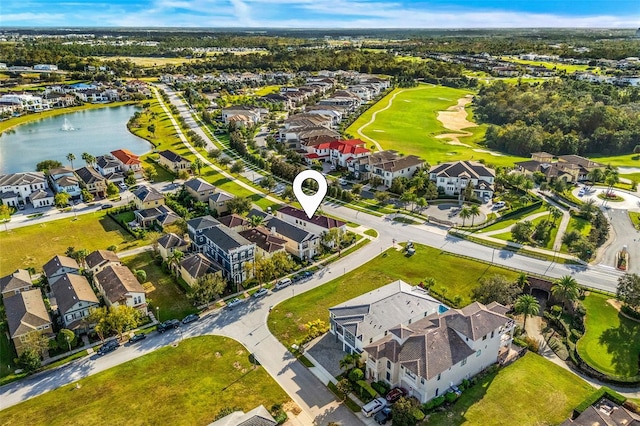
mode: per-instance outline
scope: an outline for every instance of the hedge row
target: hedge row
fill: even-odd
[[[602,398],[605,397],[612,402],[621,405],[626,401],[626,397],[623,396],[609,388],[604,386],[594,392],[578,405],[574,410],[581,413],[589,407],[597,402]]]

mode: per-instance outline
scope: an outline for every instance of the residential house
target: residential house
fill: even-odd
[[[342,167],[346,168],[351,161],[369,155],[370,150],[366,148],[366,143],[358,139],[353,140],[337,140],[306,146],[307,153],[305,157],[309,163],[315,160],[329,162],[337,167]]]
[[[137,179],[142,178],[143,174],[143,170],[142,163],[138,156],[125,149],[121,149],[110,152],[111,154],[120,164],[121,168],[123,172],[128,172],[132,171]]]
[[[137,209],[141,210],[164,205],[165,201],[164,195],[153,187],[149,186],[142,186],[133,192],[134,198],[134,202]]]
[[[222,270],[220,266],[201,253],[195,253],[185,258],[180,262],[179,269],[180,275],[188,285],[192,286],[196,283],[198,279],[208,274],[212,274],[222,276]]]
[[[18,356],[20,356],[24,350],[24,345],[27,340],[29,333],[37,331],[50,336],[53,332],[51,319],[44,303],[40,289],[33,289],[22,292],[10,297],[3,299],[7,321],[9,334],[14,344]]]
[[[421,403],[444,394],[453,386],[457,385],[503,359],[510,350],[515,324],[513,320],[505,316],[507,308],[495,302],[486,306],[476,302],[462,309],[454,309],[425,315],[422,319],[397,325],[389,330],[386,336],[376,340],[364,347],[366,358],[366,377],[370,380],[383,380],[392,387],[401,386],[409,391],[409,396],[415,397]]]
[[[444,163],[434,166],[429,170],[430,179],[435,182],[438,188],[444,191],[444,193],[451,196],[461,194],[470,182],[472,186],[474,194],[481,199],[485,197],[493,198],[494,187],[495,171],[483,164],[469,161],[455,161],[457,162]]]
[[[304,127],[293,128],[280,132],[280,142],[285,144],[290,148],[298,149],[302,146],[306,146],[324,142],[333,141],[339,139],[340,134],[334,130],[321,126],[302,126]]]
[[[210,196],[216,192],[216,187],[208,182],[201,178],[194,178],[196,179],[191,179],[185,182],[184,186],[186,190],[192,197],[201,202],[207,203]]]
[[[242,120],[237,120],[236,123],[241,122],[247,124],[254,125],[260,122],[261,114],[260,108],[250,106],[242,105],[237,106],[233,106],[222,109],[222,119],[225,124],[232,122],[231,118],[240,116]]]
[[[278,237],[272,234],[269,230],[262,226],[258,226],[256,227],[243,230],[238,232],[239,234],[250,242],[256,245],[256,251],[259,256],[265,258],[269,258],[274,254],[280,252],[286,252],[286,247],[287,240]]]
[[[149,228],[155,226],[161,229],[176,222],[181,220],[180,216],[167,206],[162,204],[155,207],[146,208],[146,209],[135,210],[134,213],[138,225],[144,228]]]
[[[211,212],[217,212],[218,215],[225,215],[228,211],[227,203],[235,197],[223,191],[218,191],[209,196],[208,200],[209,208]]]
[[[33,203],[31,197],[35,192],[38,196],[42,193],[37,191],[46,191],[48,187],[44,172],[22,172],[18,173],[0,175],[0,191],[3,195],[2,200],[5,205],[15,207],[29,203]]]
[[[73,170],[65,167],[61,168],[48,170],[48,175],[51,187],[55,190],[56,193],[64,192],[70,195],[72,199],[78,199],[81,195],[81,191],[80,182],[77,176],[75,175]]]
[[[20,110],[32,112],[40,112],[49,109],[49,104],[43,101],[42,97],[29,94],[21,94],[17,93],[15,94],[3,94],[0,98],[0,103],[6,103],[16,105]]]
[[[186,253],[189,249],[190,245],[190,241],[179,236],[173,233],[167,233],[158,239],[158,251],[164,261],[171,257],[176,250]]]
[[[224,277],[228,280],[236,283],[240,283],[250,277],[245,268],[246,264],[254,261],[255,257],[256,246],[243,237],[237,232],[223,226],[217,226],[204,230],[201,234],[205,241],[203,251],[206,256],[219,264],[222,268]]]
[[[250,217],[256,215],[264,218],[263,225],[265,228],[269,229],[272,235],[286,240],[285,249],[286,251],[302,260],[312,259],[318,254],[321,246],[321,237],[317,234],[298,226],[256,209],[252,209],[248,215]]]
[[[121,265],[120,259],[116,253],[112,251],[108,250],[97,250],[92,252],[85,258],[85,262],[87,266],[87,271],[94,275],[109,265]]]
[[[331,117],[332,122],[332,126],[338,126],[342,120],[345,114],[344,108],[339,107],[335,106],[323,105],[316,105],[312,106],[307,106],[305,109],[305,113],[310,114],[318,114]]]
[[[48,189],[40,189],[31,193],[29,198],[34,208],[38,208],[52,206],[54,205],[54,196],[53,192]]]
[[[432,314],[445,311],[449,308],[430,296],[427,292],[419,287],[412,286],[403,281],[398,280],[333,307],[329,308],[330,324],[330,332],[335,335],[336,341],[341,342],[343,350],[348,353],[362,353],[366,346],[387,336],[390,329],[399,324],[410,324]]]
[[[202,234],[208,229],[222,225],[218,220],[209,215],[191,219],[187,221],[187,226],[188,234],[196,252],[202,252],[206,243],[206,240]]]
[[[582,181],[588,179],[588,174],[595,169],[604,169],[605,165],[577,155],[565,155],[559,156],[557,161],[553,161],[553,155],[545,152],[537,152],[531,154],[531,160],[524,161],[515,163],[515,169],[520,172],[530,176],[537,172],[543,174],[548,181],[556,181],[561,180],[568,183]]]
[[[611,401],[605,396],[588,407],[574,419],[568,419],[559,426],[640,426],[640,415],[629,410],[622,406]]]
[[[29,271],[23,269],[19,269],[11,274],[0,278],[0,294],[3,299],[20,293],[29,290],[33,287]]]
[[[111,264],[107,266],[98,273],[94,275],[94,282],[97,288],[104,298],[108,306],[113,306],[126,305],[137,309],[146,315],[147,311],[146,294],[144,289],[135,276],[127,266]]]
[[[604,164],[593,161],[587,158],[576,155],[559,155],[557,165],[560,167],[565,167],[569,164],[575,166],[578,170],[577,180],[580,181],[588,180],[588,174],[595,169],[599,169],[604,170],[606,166]]]
[[[121,164],[117,161],[115,157],[111,155],[103,155],[96,158],[96,168],[103,176],[107,176],[121,171]]]
[[[65,328],[70,330],[87,329],[89,324],[83,322],[82,320],[87,317],[92,309],[99,307],[99,301],[89,283],[85,277],[81,275],[69,274],[64,274],[55,283],[51,285],[51,291],[55,299],[51,298],[52,308],[55,306],[61,317]]]
[[[275,213],[275,216],[283,220],[284,221],[309,231],[315,234],[323,234],[333,228],[339,228],[342,232],[346,232],[346,222],[341,221],[327,216],[315,214],[309,219],[304,211],[290,206],[284,206]]]
[[[262,405],[261,405],[246,413],[242,411],[235,411],[213,422],[208,426],[274,426],[278,424],[274,418],[270,414],[268,410]]]
[[[77,261],[70,257],[61,255],[56,255],[43,266],[43,270],[49,284],[50,286],[63,275],[68,273],[75,274],[80,274],[80,267],[77,262]]]
[[[410,178],[420,169],[424,167],[425,161],[416,156],[402,156],[395,151],[381,151],[354,158],[347,162],[347,169],[352,172],[357,179],[365,180],[375,176],[381,178],[384,186],[390,187],[394,179],[400,177]]]
[[[106,195],[107,183],[107,179],[92,167],[88,166],[85,166],[74,171],[79,180],[81,186],[87,189],[88,192],[97,197],[103,197]]]
[[[158,160],[159,164],[167,169],[172,172],[178,173],[183,170],[190,172],[191,170],[191,161],[169,150],[165,150],[158,153],[159,155]]]
[[[221,216],[218,220],[221,224],[238,232],[242,231],[248,228],[250,224],[248,220],[242,216],[234,213],[229,215]]]

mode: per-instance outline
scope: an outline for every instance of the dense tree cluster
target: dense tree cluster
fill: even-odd
[[[585,154],[594,153],[611,154],[630,153],[640,141],[640,87],[621,88],[606,84],[597,84],[568,80],[556,80],[533,86],[525,84],[515,86],[500,82],[482,88],[474,100],[477,120],[491,124],[486,133],[487,146],[514,154],[526,156],[532,152],[545,151],[554,154]]]

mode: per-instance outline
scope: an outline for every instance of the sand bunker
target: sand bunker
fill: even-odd
[[[463,137],[473,135],[469,132],[462,129],[478,126],[476,124],[467,120],[467,113],[464,107],[472,101],[473,95],[466,95],[458,100],[457,105],[451,106],[445,111],[439,111],[437,117],[437,118],[447,130],[448,129],[459,133],[447,133],[436,136],[437,139],[451,139],[447,143],[451,145],[470,146],[459,141],[458,137]]]
[[[493,156],[502,156],[502,154],[497,152],[481,149],[473,149],[473,151],[481,153],[487,153]]]

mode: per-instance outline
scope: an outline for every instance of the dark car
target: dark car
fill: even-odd
[[[396,401],[401,397],[406,395],[406,390],[402,388],[398,387],[391,389],[387,395],[386,396],[386,400],[390,403],[392,403]]]
[[[292,283],[296,283],[304,279],[304,276],[302,274],[298,274],[291,277]]]
[[[162,323],[157,326],[157,330],[158,332],[163,333],[172,329],[176,329],[179,327],[180,323],[177,319],[171,319]]]
[[[100,347],[97,352],[98,355],[104,355],[118,348],[120,345],[116,340],[112,340],[107,342]]]
[[[147,336],[148,335],[141,333],[143,334],[134,334],[129,340],[130,343],[135,343],[141,340],[144,340]]]
[[[189,324],[189,323],[197,321],[200,317],[198,314],[189,314],[182,320],[182,324]]]
[[[305,277],[303,278],[309,278],[313,276],[313,272],[308,271],[304,271],[303,273],[302,271],[302,275]]]
[[[385,407],[375,415],[374,419],[377,423],[381,425],[386,424],[389,419],[390,419],[392,415],[392,411],[390,407]]]
[[[100,207],[104,210],[105,209],[109,209],[114,207],[114,205],[110,204],[104,204]]]

